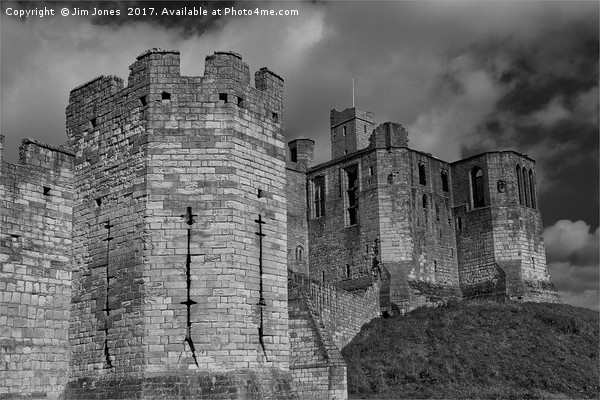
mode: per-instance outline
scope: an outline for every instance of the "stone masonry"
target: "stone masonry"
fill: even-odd
[[[382,313],[401,313],[422,305],[439,304],[452,298],[494,296],[535,301],[559,301],[546,267],[541,219],[537,202],[534,161],[513,151],[489,152],[452,163],[445,162],[431,155],[408,147],[408,134],[400,124],[388,122],[375,126],[373,113],[356,108],[340,111],[332,110],[330,119],[332,152],[332,160],[318,165],[303,163],[300,167],[288,163],[288,185],[293,185],[307,200],[309,262],[308,272],[311,279],[335,285],[348,290],[366,290],[372,282],[364,278],[374,273],[389,274],[389,288],[382,286],[380,304]],[[290,155],[298,160],[312,160],[312,147],[290,143]],[[289,241],[288,254],[291,263],[292,249],[302,243],[302,224],[288,227],[288,237],[299,241]],[[304,170],[306,175],[306,187],[293,183]],[[288,203],[288,216],[305,211],[290,209],[292,203]]]
[[[127,84],[119,77],[101,76],[72,90],[67,108],[67,146],[56,147],[25,138],[17,166],[3,161],[3,138],[0,134],[0,381],[0,398],[43,399],[285,399],[342,400],[347,398],[346,366],[340,352],[369,320],[456,298],[505,297],[527,301],[559,301],[547,272],[533,160],[513,151],[489,152],[451,163],[408,147],[408,133],[398,122],[376,125],[373,113],[355,108],[330,112],[332,160],[314,166],[314,141],[300,138],[284,144],[283,80],[265,67],[255,72],[253,85],[249,68],[238,53],[220,51],[206,57],[204,76],[181,76],[179,52],[154,49],[142,53],[131,66]]]

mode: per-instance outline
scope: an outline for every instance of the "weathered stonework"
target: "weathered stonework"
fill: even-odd
[[[23,140],[18,164],[14,165],[1,161],[4,137],[0,136],[0,318],[0,398],[16,393],[25,393],[33,397],[55,397],[65,388],[70,353],[68,340],[69,312],[71,293],[73,179],[73,154],[66,148],[50,146],[31,139]]]
[[[311,278],[354,290],[363,286],[362,280],[376,269],[390,274],[389,290],[382,290],[381,312],[404,312],[419,306],[439,304],[452,298],[506,295],[511,298],[538,301],[559,301],[547,271],[542,234],[541,216],[538,210],[535,183],[535,162],[527,157],[511,151],[487,153],[452,163],[448,163],[408,147],[408,134],[400,124],[387,122],[374,128],[373,113],[351,107],[341,112],[331,111],[332,161],[314,166],[309,165],[306,171],[308,212],[309,274]]]
[[[29,139],[24,140],[17,166],[3,161],[3,138],[0,134],[0,366],[0,398],[129,399],[347,399],[346,366],[340,352],[370,319],[462,297],[498,296],[531,301],[558,301],[547,271],[535,182],[535,161],[512,151],[492,152],[449,163],[408,147],[408,134],[400,124],[389,122],[376,126],[373,113],[355,108],[330,113],[332,161],[313,166],[314,142],[306,138],[290,141],[288,158],[283,138],[283,79],[264,67],[255,73],[253,86],[249,69],[236,52],[217,52],[206,58],[204,77],[181,77],[179,52],[153,49],[141,54],[131,66],[127,85],[117,76],[101,76],[72,90],[67,111],[67,147],[55,147]]]

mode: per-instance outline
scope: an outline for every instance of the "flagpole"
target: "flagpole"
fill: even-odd
[[[353,75],[352,77],[352,106],[354,109],[355,105],[355,79]]]

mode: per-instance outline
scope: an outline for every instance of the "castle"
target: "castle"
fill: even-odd
[[[0,397],[87,399],[142,398],[346,399],[346,367],[339,351],[371,318],[402,313],[419,306],[440,304],[452,298],[499,296],[532,301],[559,301],[546,269],[541,220],[537,202],[534,161],[513,151],[491,152],[449,163],[408,147],[408,134],[399,123],[376,124],[372,113],[356,108],[330,112],[332,161],[313,166],[314,141],[297,138],[285,146],[283,132],[283,79],[265,67],[256,72],[251,86],[249,68],[235,52],[218,52],[206,57],[204,77],[181,76],[179,52],[153,49],[141,54],[131,66],[127,85],[118,77],[104,75],[72,90],[66,112],[68,144],[57,148],[28,138],[23,141],[17,166],[4,161],[0,139],[0,235],[1,289],[0,338],[2,361]]]

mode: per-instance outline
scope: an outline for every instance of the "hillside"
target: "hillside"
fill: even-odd
[[[519,399],[550,398],[554,399],[573,398],[599,398],[599,314],[591,310],[555,304],[517,303],[510,302],[500,303],[489,302],[458,303],[436,308],[420,308],[404,316],[374,320],[365,325],[357,336],[341,351],[348,365],[348,381],[349,397],[355,399],[486,398]]]

